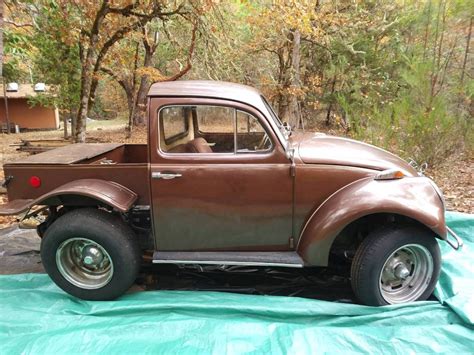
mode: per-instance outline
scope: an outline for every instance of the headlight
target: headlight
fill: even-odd
[[[374,180],[389,180],[400,179],[406,176],[404,174],[402,171],[394,169],[388,169],[390,170],[385,170],[375,176]]]

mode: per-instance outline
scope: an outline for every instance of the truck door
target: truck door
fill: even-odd
[[[274,135],[271,127],[259,111],[240,103],[215,99],[187,99],[153,98],[150,107],[150,163],[153,223],[157,250],[189,251],[194,250],[240,250],[245,251],[288,250],[292,229],[292,207],[293,179],[290,173],[290,163],[281,144]]]

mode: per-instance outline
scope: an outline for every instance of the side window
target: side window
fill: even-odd
[[[195,129],[195,138],[209,146],[213,153],[234,153],[235,149],[234,130],[235,132],[235,109],[229,107],[201,105],[193,108],[196,120],[197,126]]]
[[[233,134],[234,130],[234,119],[235,109],[227,107],[221,106],[196,106],[195,108],[199,131],[204,134],[209,133]]]
[[[172,153],[225,153],[240,154],[252,152],[262,152],[271,150],[272,142],[257,118],[250,114],[231,107],[207,105],[185,105],[181,106],[168,106],[160,110],[159,118],[160,136],[160,148],[163,152]]]
[[[185,107],[173,106],[171,107],[167,107],[162,110],[160,115],[161,123],[163,131],[163,136],[166,144],[169,144],[187,135],[189,129],[187,119],[186,121]]]
[[[271,141],[257,118],[245,112],[237,111],[237,153],[264,151],[271,150],[272,146]]]

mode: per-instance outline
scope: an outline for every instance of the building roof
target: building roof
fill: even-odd
[[[180,81],[160,82],[152,85],[147,96],[161,96],[184,97],[200,97],[217,98],[238,101],[250,104],[258,108],[262,105],[261,93],[257,90],[249,86],[234,83],[218,81],[192,80],[184,80]]]
[[[19,84],[18,91],[12,92],[6,92],[6,97],[9,99],[17,99],[33,97],[37,96],[39,94],[46,93],[50,93],[52,88],[54,87],[47,85],[46,84],[45,91],[43,92],[36,92],[34,89],[34,85],[30,84]],[[3,86],[4,85],[0,84],[0,98],[4,98],[4,91]]]

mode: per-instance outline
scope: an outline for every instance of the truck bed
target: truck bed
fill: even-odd
[[[73,144],[61,147],[38,154],[29,156],[6,164],[7,165],[52,164],[57,164],[61,165],[65,164],[90,163],[106,158],[112,163],[147,163],[147,158],[146,145],[129,145],[113,143],[83,143],[81,144]]]
[[[58,148],[42,153],[17,160],[4,165],[4,171],[5,179],[12,176],[8,184],[8,197],[10,201],[16,200],[36,198],[70,181],[82,179],[99,179],[116,182],[128,188],[138,194],[137,204],[149,204],[148,162],[147,153],[147,144],[126,144],[104,143],[90,144],[74,144]],[[33,188],[28,182],[31,176],[38,176],[41,181],[41,187]]]

